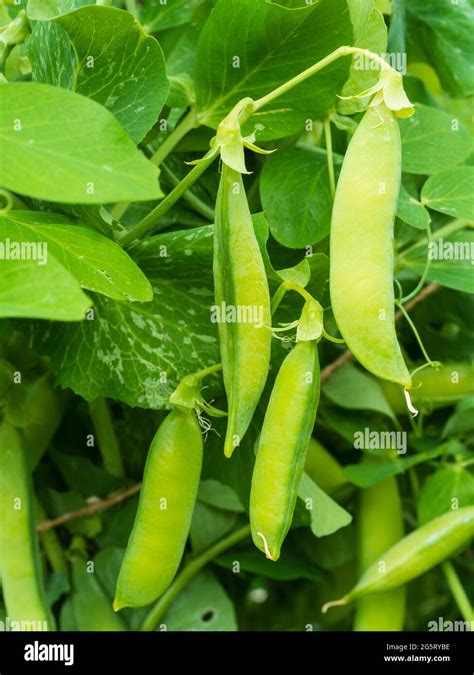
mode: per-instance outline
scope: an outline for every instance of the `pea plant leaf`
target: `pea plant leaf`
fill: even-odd
[[[407,190],[402,183],[400,190],[396,216],[406,223],[417,229],[426,230],[429,226],[431,219],[428,211],[424,205],[428,206],[425,201],[422,203]]]
[[[421,275],[425,267],[428,255],[430,259],[430,265],[427,278],[444,286],[468,293],[474,293],[474,281],[472,271],[472,262],[473,258],[472,251],[474,247],[474,232],[465,230],[443,237],[436,238],[428,245],[423,243],[402,254],[399,258],[401,265],[409,268]]]
[[[472,60],[469,56],[472,44],[472,27],[474,20],[474,9],[472,3],[467,0],[462,0],[454,2],[446,2],[442,0],[432,0],[428,3],[423,0],[411,0],[407,3],[407,10],[411,19],[415,19],[413,29],[417,37],[421,42],[443,85],[449,93],[455,97],[472,95],[474,91],[474,66]]]
[[[463,166],[441,172],[430,177],[423,186],[421,195],[422,203],[429,208],[446,214],[454,218],[464,219],[472,222],[474,218],[474,166]]]
[[[64,13],[74,10],[77,4],[75,0],[28,0],[27,5],[27,14],[29,19],[41,21],[47,20]]]
[[[327,536],[346,526],[352,521],[352,517],[349,513],[330,497],[304,472],[300,484],[298,491],[298,497],[305,503],[306,507],[310,514],[311,529],[314,535],[318,537]]]
[[[0,239],[9,237],[18,242],[44,242],[57,261],[75,277],[82,288],[97,292],[118,300],[128,300],[147,301],[152,299],[153,295],[150,283],[136,264],[118,244],[88,227],[73,222],[65,216],[49,213],[13,210],[0,217]]]
[[[44,84],[11,83],[0,86],[0,137],[3,157],[0,166],[0,186],[30,197],[67,203],[94,204],[124,200],[135,201],[156,199],[162,195],[158,182],[158,170],[137,149],[111,113],[97,103],[74,92]],[[30,105],[33,96],[36,105]]]
[[[380,54],[386,53],[387,44],[387,29],[382,14],[375,6],[375,0],[347,0],[354,31],[354,38],[353,45]],[[349,77],[344,85],[341,96],[350,97],[361,93],[377,83],[379,75],[379,69],[374,68],[374,62],[355,54],[352,61]],[[337,104],[338,111],[342,114],[351,114],[361,109],[365,101],[356,99],[348,100],[340,99]]]
[[[133,406],[156,409],[165,407],[169,396],[185,374],[202,369],[218,361],[217,325],[211,322],[211,307],[214,301],[211,271],[208,265],[212,255],[212,229],[206,227],[187,232],[168,233],[147,239],[133,250],[134,258],[151,281],[155,298],[150,302],[129,304],[98,296],[94,300],[94,318],[69,331],[70,326],[57,326],[53,332],[37,326],[35,333],[39,351],[50,356],[54,369],[62,386],[71,388],[87,400],[93,400],[100,396],[110,397]],[[82,355],[79,363],[76,357],[79,350]]]
[[[201,34],[197,48],[195,79],[198,113],[201,122],[214,128],[237,101],[246,96],[256,99],[293,77],[331,52],[340,44],[350,44],[352,39],[352,27],[346,0],[324,0],[306,7],[297,4],[297,8],[288,9],[277,4],[247,0],[220,0],[212,12]],[[348,59],[341,59],[294,89],[291,95],[284,95],[251,118],[244,129],[252,130],[256,124],[259,139],[280,138],[302,129],[305,121],[318,118],[334,104],[336,97],[347,77]]]
[[[352,364],[348,363],[341,368],[324,384],[323,391],[325,395],[334,403],[344,408],[351,409],[365,409],[377,411],[394,420],[394,414],[387,401],[380,385],[373,378],[361,371]]]
[[[428,477],[423,484],[418,497],[417,504],[418,518],[421,525],[455,508],[460,508],[467,506],[474,505],[474,477],[470,471],[457,464],[452,464],[439,469]]]
[[[402,161],[403,171],[409,173],[430,175],[459,164],[465,160],[472,151],[472,140],[469,132],[459,119],[441,110],[426,105],[416,105],[416,114],[411,117],[400,120],[400,127],[402,139]]]
[[[48,256],[47,264],[38,264],[39,260],[5,259],[0,259],[0,318],[13,317],[47,319],[68,322],[77,322],[85,318],[86,312],[92,305],[92,301],[83,293],[74,277],[58,262],[52,256]]]
[[[171,2],[162,2],[162,0],[148,0],[140,10],[140,19],[147,33],[159,32],[174,28],[190,22],[195,8],[202,3],[202,0],[174,0]]]
[[[331,217],[332,201],[328,175],[327,162],[325,155],[299,149],[276,153],[268,158],[261,175],[260,190],[262,203],[273,237],[281,244],[290,248],[303,248],[321,241],[328,235]]]
[[[38,22],[28,43],[28,55],[32,62],[33,76],[36,81],[69,88],[96,101],[112,112],[135,142],[139,142],[156,122],[167,97],[169,89],[161,47],[153,37],[147,36],[143,29],[129,13],[112,7],[96,6],[87,6],[56,17],[51,22]]]

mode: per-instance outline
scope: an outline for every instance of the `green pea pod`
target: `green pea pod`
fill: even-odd
[[[32,499],[31,478],[27,463],[22,436],[19,431],[4,420],[0,427],[0,510],[1,516],[0,539],[0,568],[5,605],[11,621],[24,622],[22,630],[55,630],[54,621],[46,601],[42,578],[38,541],[35,529],[34,506]]]
[[[361,492],[358,511],[358,541],[359,565],[362,573],[381,558],[386,551],[403,537],[403,514],[396,479],[390,477]],[[406,588],[403,586],[381,593],[364,596],[357,601],[353,631],[402,631],[404,624]]]
[[[110,602],[100,584],[95,573],[87,569],[87,561],[79,557],[73,562],[73,583],[74,591],[72,595],[72,605],[75,622],[78,630],[83,631],[123,631],[127,630],[123,620],[112,609]]]
[[[224,449],[225,455],[229,458],[247,430],[265,385],[269,367],[271,343],[271,319],[269,290],[261,253],[255,234],[241,175],[223,163],[216,207],[216,216],[214,242],[214,279],[216,308],[220,314],[218,323],[224,382],[228,400],[228,421]]]
[[[365,571],[353,589],[340,600],[326,604],[323,608],[324,613],[330,606],[343,604],[371,593],[377,593],[398,587],[408,582],[434,567],[467,544],[474,535],[474,506],[470,506],[446,513],[422,526],[405,537],[387,551]]]
[[[172,410],[160,426],[151,444],[145,468],[142,488],[136,517],[118,578],[114,606],[116,611],[126,606],[138,607],[149,604],[159,597],[170,585],[179,567],[188,535],[200,477],[203,449],[202,435],[194,410],[183,411],[176,408]]]
[[[452,405],[467,396],[474,394],[474,364],[466,362],[461,363],[445,363],[438,369],[426,368],[413,376],[411,395],[412,402],[421,409],[434,409]],[[403,394],[399,387],[389,382],[382,382],[384,393],[394,412],[400,414],[408,412]]]
[[[347,479],[344,474],[341,466],[337,460],[316,439],[311,438],[309,444],[305,464],[305,471],[316,484],[325,492],[332,492],[347,484]]]
[[[391,111],[383,103],[368,108],[347,149],[337,186],[331,222],[330,290],[333,313],[342,336],[353,354],[366,369],[378,377],[410,387],[411,380],[398,343],[395,329],[393,277],[394,252],[393,247],[393,226],[401,179],[401,142],[398,124]]]
[[[298,489],[305,463],[306,452],[314,425],[319,400],[320,382],[317,345],[315,341],[303,341],[298,343],[285,358],[277,375],[263,423],[252,480],[250,500],[250,519],[253,540],[256,546],[266,554],[267,558],[274,560],[279,559],[281,546],[291,525],[296,502]]]

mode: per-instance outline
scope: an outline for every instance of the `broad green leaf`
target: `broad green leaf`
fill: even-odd
[[[472,59],[472,27],[474,23],[474,8],[471,0],[429,0],[410,0],[406,3],[407,11],[418,20],[413,28],[429,57],[444,87],[454,97],[468,96],[474,93],[474,63]]]
[[[220,0],[212,12],[200,36],[196,58],[196,75],[195,79],[199,117],[202,123],[215,128],[237,101],[246,96],[256,99],[264,95],[326,56],[338,47],[352,42],[352,27],[346,0],[325,0],[297,9],[288,9],[276,4],[253,0]],[[250,131],[257,125],[257,139],[268,139],[286,136],[302,129],[305,121],[320,117],[333,105],[347,75],[350,59],[340,59],[294,89],[276,100],[250,119],[244,129]]]
[[[323,385],[323,393],[334,403],[344,408],[356,410],[373,410],[381,413],[394,420],[394,415],[386,399],[382,389],[376,380],[357,368],[352,363],[348,363],[336,371],[328,381]]]
[[[459,402],[454,413],[447,421],[442,432],[442,437],[445,438],[456,435],[465,435],[474,432],[474,395],[468,395]],[[474,380],[472,383],[473,394],[474,392]]]
[[[13,317],[46,319],[69,322],[81,321],[85,318],[87,310],[91,307],[92,301],[83,293],[74,277],[52,256],[48,255],[46,264],[39,264],[39,260],[3,259],[0,255],[0,317]],[[8,242],[0,242],[0,252],[8,246]]]
[[[402,139],[402,157],[403,171],[409,173],[430,175],[459,164],[467,158],[472,151],[472,140],[468,131],[459,120],[446,112],[429,106],[416,105],[416,113],[411,117],[399,121]]]
[[[448,215],[454,218],[464,219],[470,221],[474,220],[474,166],[463,166],[456,168],[441,172],[430,177],[424,185],[421,193],[421,197],[423,204],[432,209]]]
[[[200,484],[198,494],[198,500],[208,505],[216,507],[225,510],[238,513],[244,510],[235,491],[230,486],[215,480],[203,480]]]
[[[28,53],[33,66],[33,78],[40,82],[69,88],[96,101],[112,112],[135,142],[139,142],[156,122],[167,97],[169,88],[163,54],[160,46],[154,38],[146,34],[138,22],[127,12],[110,7],[91,5],[57,17],[51,22],[41,22],[36,25],[28,45]]]
[[[417,500],[418,517],[420,525],[425,523],[455,508],[474,505],[474,477],[470,471],[464,468],[459,464],[451,464],[437,470],[427,478],[422,487]]]
[[[133,300],[144,301],[151,300],[153,296],[151,285],[143,273],[123,249],[113,241],[93,230],[80,224],[76,224],[65,216],[51,213],[11,210],[4,216],[0,216],[0,239],[9,239],[20,242],[46,242],[49,252],[75,277],[82,288],[97,292],[118,300]]]
[[[321,537],[329,535],[346,526],[352,521],[352,516],[328,495],[304,472],[298,490],[298,497],[304,501],[306,509],[309,511],[312,532],[317,537]]]
[[[426,230],[429,226],[431,219],[428,211],[420,201],[410,194],[402,183],[400,190],[396,216],[406,223],[417,229]]]
[[[74,10],[76,5],[75,0],[28,0],[27,7],[27,14],[29,19],[41,21],[47,20],[67,12]]]
[[[332,205],[332,200],[328,176],[327,161],[325,156],[299,149],[275,153],[266,159],[261,176],[260,187],[262,203],[273,237],[281,244],[290,248],[302,248],[317,243],[326,237],[329,233]]]
[[[238,518],[237,514],[217,507],[213,507],[198,500],[195,504],[192,519],[190,533],[190,540],[193,553],[195,555],[215,544],[218,540],[222,538],[234,528]]]
[[[0,166],[0,185],[15,192],[36,198],[67,203],[93,204],[126,200],[137,201],[156,199],[162,196],[158,182],[158,169],[139,152],[113,115],[99,104],[74,92],[44,84],[20,83],[8,83],[0,86],[0,148],[3,160]]]
[[[306,557],[302,555],[300,551],[294,552],[288,547],[284,547],[282,551],[281,556],[276,562],[266,559],[264,555],[255,549],[251,550],[238,550],[225,553],[215,560],[215,563],[227,570],[232,571],[236,561],[239,563],[241,571],[248,572],[261,576],[282,581],[290,581],[295,579],[304,578],[321,583],[326,580],[324,576],[316,565]]]
[[[188,23],[191,19],[194,10],[203,0],[168,0],[166,3],[161,0],[148,0],[143,5],[140,12],[140,19],[143,25],[144,29],[147,33],[159,32]]]
[[[194,578],[177,597],[161,622],[170,631],[234,631],[238,630],[233,604],[221,585],[210,571],[204,571]]]
[[[155,294],[151,303],[123,303],[96,295],[93,320],[84,322],[81,329],[69,331],[67,326],[56,327],[54,332],[35,327],[38,350],[52,357],[53,367],[62,385],[71,388],[88,400],[104,396],[125,402],[132,406],[157,409],[165,406],[168,398],[182,377],[219,361],[217,326],[209,320],[214,299],[212,276],[212,227],[166,234],[150,238],[132,250],[133,257],[150,279]]]
[[[347,465],[343,468],[343,472],[348,481],[361,488],[366,488],[376,484],[389,476],[393,476],[405,472],[410,468],[438,457],[445,452],[445,446],[441,445],[429,450],[409,455],[402,458],[400,456],[395,459],[384,462],[380,461],[373,464],[353,464]]]
[[[109,474],[104,470],[96,465],[87,457],[79,455],[68,454],[50,450],[48,454],[51,459],[58,469],[69,489],[81,495],[86,499],[92,496],[100,497],[116,490],[123,486],[123,480],[115,477]]]
[[[420,275],[423,273],[428,255],[430,259],[430,266],[428,272],[428,280],[436,282],[444,286],[467,293],[474,293],[473,261],[474,257],[474,231],[458,231],[444,238],[440,237],[436,238],[428,245],[424,243],[411,249],[398,258],[403,266],[413,270]]]
[[[354,29],[354,46],[366,49],[378,54],[386,53],[387,43],[387,29],[382,15],[379,10],[374,7],[374,0],[347,0]],[[377,83],[380,71],[370,68],[375,63],[355,54],[352,59],[350,75],[341,93],[342,96],[353,96],[365,91]],[[338,100],[337,107],[341,114],[352,114],[361,109],[366,101],[355,99],[351,100]]]

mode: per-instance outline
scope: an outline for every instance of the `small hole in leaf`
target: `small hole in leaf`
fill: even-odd
[[[209,610],[205,612],[204,612],[201,617],[201,620],[206,623],[210,622],[214,617],[215,616],[215,612],[213,610]]]

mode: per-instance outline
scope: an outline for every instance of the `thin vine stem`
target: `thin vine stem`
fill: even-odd
[[[334,200],[336,189],[334,168],[333,153],[332,143],[331,126],[330,117],[326,116],[324,120],[324,129],[326,149],[327,165],[328,169],[329,181],[332,198]]]
[[[246,525],[241,528],[233,532],[187,563],[171,585],[158,601],[145,618],[140,628],[141,631],[155,631],[161,620],[175,599],[195,576],[211,561],[230,548],[250,535],[250,526]]]
[[[467,622],[474,621],[474,614],[472,606],[453,565],[449,560],[442,563],[442,568],[451,592],[458,608],[463,618]]]
[[[195,212],[202,216],[212,224],[214,221],[215,213],[213,209],[204,202],[194,193],[189,190],[183,193],[182,197],[185,202],[194,209]],[[161,166],[161,170],[166,178],[167,178],[172,185],[173,188],[179,185],[180,180],[166,163],[162,162]]]
[[[424,286],[428,275],[431,264],[431,259],[429,253],[429,247],[432,241],[431,229],[428,225],[427,232],[427,237],[428,245],[427,256],[424,269],[419,281],[413,290],[406,296],[401,298],[400,302],[404,304],[409,301],[419,293]]]
[[[184,178],[152,211],[127,232],[121,235],[118,242],[125,247],[129,246],[132,242],[146,234],[156,223],[178,200],[189,188],[204,172],[216,158],[216,154],[205,159],[203,159],[197,164],[193,168]]]
[[[186,134],[196,126],[196,113],[194,108],[191,108],[186,116],[184,116],[150,158],[150,161],[155,165],[159,166]]]

